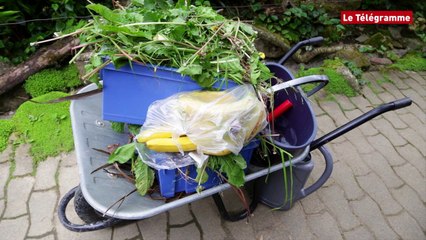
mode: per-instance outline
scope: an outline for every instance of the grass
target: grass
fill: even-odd
[[[14,126],[11,120],[0,120],[0,152],[4,151],[6,148],[7,147],[10,134],[13,132]]]
[[[15,129],[20,137],[18,143],[21,141],[31,143],[30,154],[32,155],[35,165],[49,156],[55,156],[62,152],[70,152],[73,148],[73,141],[70,118],[69,111],[70,102],[65,102],[50,104],[39,104],[27,101],[18,108],[15,115],[12,119],[15,125]],[[60,92],[52,92],[35,98],[32,100],[43,102],[61,97],[68,96],[68,94]]]
[[[420,53],[410,53],[412,54],[408,54],[402,58],[398,59],[395,63],[390,66],[391,69],[395,69],[403,71],[411,70],[412,71],[426,71],[426,58],[422,57]]]

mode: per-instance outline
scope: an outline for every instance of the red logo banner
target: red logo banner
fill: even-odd
[[[413,11],[341,11],[341,24],[413,24]]]

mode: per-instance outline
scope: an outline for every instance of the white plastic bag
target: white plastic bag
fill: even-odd
[[[196,151],[198,157],[192,153],[198,166],[201,166],[207,157],[203,157],[203,155],[219,155],[228,152],[238,154],[244,145],[250,141],[260,131],[267,125],[266,118],[266,112],[264,106],[258,99],[256,93],[251,85],[241,85],[228,90],[219,92],[207,91],[183,92],[162,100],[157,101],[151,104],[148,110],[147,117],[139,135],[134,139],[136,139],[142,134],[160,132],[170,132],[173,139],[186,135],[196,146]],[[144,161],[151,166],[160,169],[168,169],[177,167],[175,163],[158,159],[159,155],[155,156],[152,152],[145,149],[138,149]],[[188,155],[181,150],[181,157],[189,159]],[[177,156],[173,153],[166,158],[173,159]],[[182,166],[182,161],[179,161],[178,167]],[[195,162],[189,162],[185,165],[193,164]]]

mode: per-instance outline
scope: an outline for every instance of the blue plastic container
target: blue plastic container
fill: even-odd
[[[131,66],[127,65],[117,69],[111,63],[101,70],[100,76],[103,81],[103,119],[106,120],[142,125],[144,123],[148,107],[153,102],[157,100],[166,98],[179,92],[199,90],[201,87],[189,77],[176,72],[176,68],[160,67],[162,66],[155,67],[151,65],[144,65],[135,62]],[[231,81],[218,81],[214,86],[216,88],[225,89],[238,85]]]
[[[194,179],[196,178],[197,174],[195,165],[192,165],[178,169],[166,170],[157,170],[157,178],[159,183],[161,196],[168,198],[174,197],[176,193],[180,192],[184,192],[188,194],[195,192],[198,184]],[[206,172],[209,176],[207,181],[200,185],[205,189],[207,189],[218,185],[222,183],[220,176],[215,172],[207,168]],[[253,152],[259,145],[259,140],[253,140],[242,149],[240,153],[245,160],[248,166],[252,156]]]

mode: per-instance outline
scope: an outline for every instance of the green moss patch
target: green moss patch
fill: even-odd
[[[411,53],[413,54],[408,54],[402,58],[398,59],[392,66],[391,64],[391,68],[393,68],[404,71],[406,70],[417,71],[426,71],[426,58],[422,57],[421,54],[417,53]]]
[[[77,67],[74,65],[69,65],[63,69],[46,69],[39,72],[29,77],[26,81],[24,85],[25,91],[33,97],[37,97],[52,91],[67,91],[75,88],[83,84],[79,79],[79,73]]]
[[[0,152],[4,151],[6,149],[8,142],[9,137],[12,132],[13,132],[14,126],[10,120],[0,120]]]
[[[50,156],[55,156],[62,152],[67,152],[73,150],[73,141],[69,110],[70,102],[65,102],[50,104],[39,104],[28,101],[19,107],[13,119],[17,132],[19,135],[21,140],[31,143],[31,147],[30,152],[36,164]],[[42,102],[66,96],[68,96],[68,94],[60,92],[53,92],[34,98],[34,101]]]

